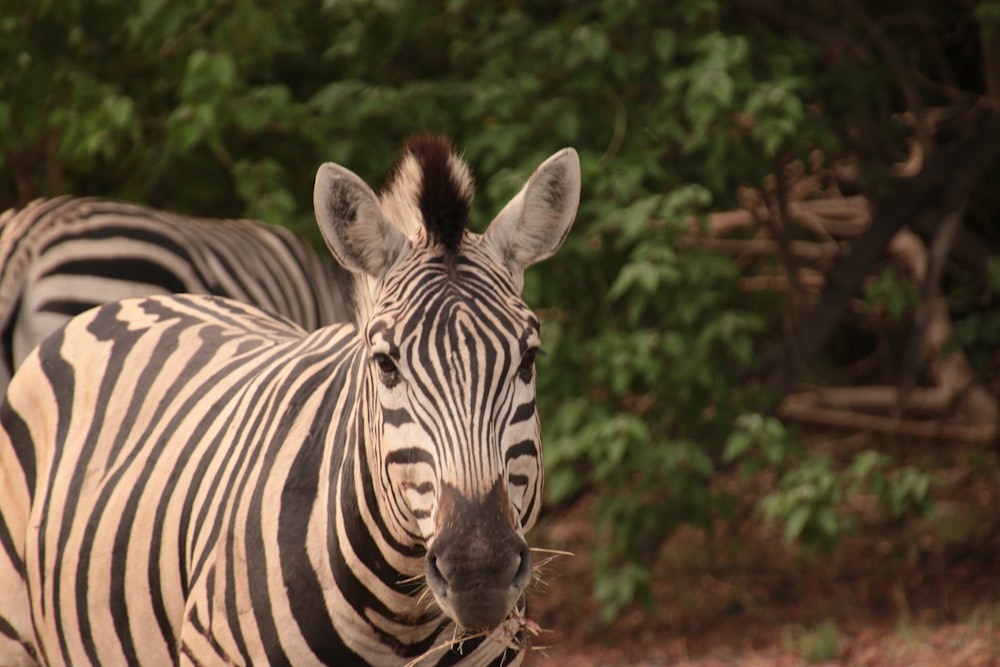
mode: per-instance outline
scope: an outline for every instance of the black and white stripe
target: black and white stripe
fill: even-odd
[[[518,665],[524,657],[519,611],[532,568],[523,534],[537,518],[542,484],[541,447],[535,402],[534,357],[540,343],[538,321],[520,298],[523,269],[555,252],[573,221],[579,196],[579,163],[569,148],[547,160],[481,236],[464,230],[468,181],[442,139],[412,143],[397,177],[381,200],[354,174],[333,164],[323,165],[316,177],[316,218],[335,258],[360,276],[366,315],[355,324],[330,325],[311,333],[242,302],[199,295],[158,296],[114,302],[77,317],[42,343],[17,370],[0,413],[0,665],[267,665],[453,665]]]
[[[338,321],[347,321],[353,315],[348,301],[350,277],[341,267],[321,257],[288,230],[249,220],[214,220],[188,217],[135,205],[92,198],[61,197],[35,201],[21,209],[0,214],[0,387],[5,387],[13,370],[34,346],[73,316],[100,304],[130,297],[172,293],[212,294],[234,298],[286,317],[309,330]]]

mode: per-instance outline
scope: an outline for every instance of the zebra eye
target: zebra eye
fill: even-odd
[[[372,355],[372,360],[377,367],[382,381],[386,386],[391,387],[395,385],[400,379],[398,367],[395,362],[389,355],[382,353],[376,353]]]
[[[520,362],[517,373],[519,378],[526,383],[531,381],[534,373],[534,369],[536,358],[539,354],[545,354],[538,348],[529,348],[523,355]]]

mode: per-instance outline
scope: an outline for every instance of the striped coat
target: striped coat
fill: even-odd
[[[212,294],[234,298],[287,317],[311,331],[322,325],[350,319],[349,274],[335,263],[320,258],[313,250],[287,230],[250,220],[217,220],[193,218],[120,202],[67,196],[35,201],[20,210],[10,210],[0,215],[0,388],[5,387],[14,369],[34,346],[73,316],[102,303],[130,297],[172,293]]]

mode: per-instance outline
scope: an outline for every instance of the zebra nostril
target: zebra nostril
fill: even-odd
[[[433,554],[429,554],[427,558],[426,575],[429,583],[440,588],[446,592],[448,587],[448,580],[439,568],[437,555]]]
[[[532,575],[532,563],[530,555],[530,549],[524,544],[519,553],[520,560],[512,582],[511,587],[520,591],[527,587]]]

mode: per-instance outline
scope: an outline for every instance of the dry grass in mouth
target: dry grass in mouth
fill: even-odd
[[[406,664],[404,667],[416,667],[426,659],[452,649],[457,649],[460,654],[465,641],[484,637],[516,652],[522,650],[528,637],[537,637],[546,631],[515,607],[502,623],[493,629],[473,631],[469,631],[456,625],[451,639],[432,647]],[[533,553],[546,554],[543,558],[532,564],[532,584],[538,588],[544,588],[546,584],[543,574],[546,566],[561,557],[574,556],[571,552],[533,547],[529,550]],[[435,603],[429,587],[424,583],[417,601],[428,606]],[[424,575],[417,575],[407,579],[403,583],[416,583],[419,587]],[[534,646],[529,649],[544,652],[547,647],[542,646]]]
[[[524,617],[516,608],[500,625],[495,628],[487,630],[471,631],[455,626],[452,638],[438,645],[434,646],[407,663],[404,667],[416,667],[426,659],[453,649],[461,653],[465,642],[484,637],[490,640],[501,644],[506,648],[516,652],[522,650],[526,635],[537,636],[545,631],[539,627],[537,623]],[[532,647],[532,650],[541,650],[545,647]]]

